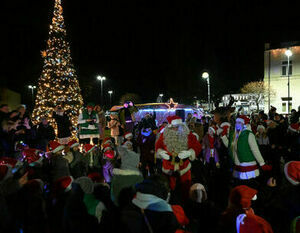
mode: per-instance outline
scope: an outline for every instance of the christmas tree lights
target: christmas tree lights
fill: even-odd
[[[46,50],[41,52],[44,62],[42,73],[39,79],[37,95],[35,102],[35,107],[32,116],[33,123],[38,123],[41,117],[48,116],[52,116],[53,111],[57,105],[62,105],[65,111],[68,113],[73,126],[76,126],[79,113],[83,103],[79,85],[74,67],[72,63],[69,44],[66,40],[66,32],[63,15],[63,10],[61,4],[61,0],[55,0],[54,13],[50,27]],[[56,128],[54,120],[55,119],[49,118],[52,125]],[[74,130],[73,135],[77,134]]]

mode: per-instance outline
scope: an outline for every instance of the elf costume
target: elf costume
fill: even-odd
[[[242,115],[236,119],[236,123],[240,123],[244,126],[240,131],[234,130],[236,131],[230,131],[228,139],[225,134],[221,138],[226,146],[227,146],[229,150],[229,154],[233,161],[234,165],[233,176],[238,179],[242,180],[246,180],[258,177],[259,175],[259,166],[261,166],[263,170],[270,170],[270,166],[266,165],[262,156],[260,152],[253,132],[247,129],[246,125],[249,124],[250,120],[247,116]]]
[[[82,113],[80,113],[78,121],[79,127],[79,137],[80,139],[95,138],[99,138],[99,130],[98,125],[99,121],[98,114],[93,109],[93,104],[88,104],[87,108],[82,111]]]

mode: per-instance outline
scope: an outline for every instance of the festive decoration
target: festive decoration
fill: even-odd
[[[169,103],[165,103],[168,107],[169,110],[173,109],[177,109],[176,108],[178,104],[179,103],[175,103],[173,99],[174,98],[170,98],[170,99]]]
[[[39,82],[37,94],[35,102],[35,107],[32,116],[34,123],[38,123],[41,117],[46,116],[51,116],[55,106],[62,105],[64,109],[68,114],[73,126],[76,126],[80,108],[82,107],[83,103],[82,97],[80,93],[80,89],[75,70],[72,63],[69,44],[66,40],[66,32],[63,15],[63,10],[61,4],[61,0],[55,0],[54,10],[54,14],[51,25],[50,24],[49,38],[47,42],[47,47],[45,51],[41,51],[41,54],[44,59],[44,64],[41,76]],[[56,128],[54,120],[50,118],[51,124]],[[72,134],[75,135],[75,130]]]

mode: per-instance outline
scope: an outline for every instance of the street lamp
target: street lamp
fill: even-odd
[[[97,76],[97,81],[98,79],[101,83],[101,103],[103,106],[103,81],[106,80],[106,77],[102,76],[98,75],[100,76]]]
[[[109,96],[110,94],[110,107],[112,103],[112,99],[111,101],[113,92],[111,89],[110,91],[108,91]]]
[[[32,85],[28,85],[28,88],[31,89],[32,97],[32,102],[34,105],[34,89],[36,89],[36,86]]]
[[[203,72],[202,74],[202,78],[207,80],[208,92],[208,97],[209,111],[211,111],[211,107],[210,94],[210,80],[209,73],[207,72]]]
[[[289,71],[290,73],[289,66],[289,59],[291,55],[292,57],[292,51],[289,49],[288,48],[285,52],[285,56],[286,55],[288,59],[287,68],[288,84],[288,113],[290,113],[290,80]]]

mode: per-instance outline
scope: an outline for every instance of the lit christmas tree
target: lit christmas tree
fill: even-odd
[[[49,37],[46,50],[41,52],[41,54],[44,59],[44,63],[42,73],[38,85],[38,89],[35,103],[35,107],[32,116],[34,123],[38,123],[40,118],[44,116],[51,116],[55,106],[61,104],[66,112],[68,112],[70,119],[72,122],[73,126],[76,126],[80,108],[82,107],[83,103],[79,85],[71,57],[69,44],[66,40],[66,32],[63,15],[63,10],[61,4],[61,0],[55,0],[54,11],[54,15],[50,26]],[[51,118],[50,119],[51,124],[56,128],[55,121]]]

